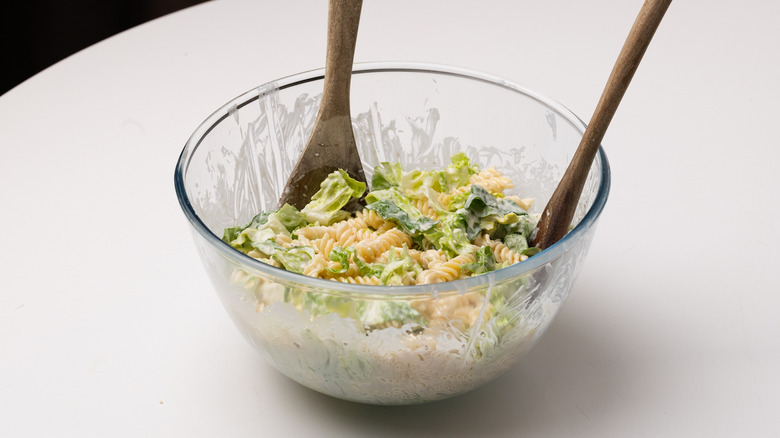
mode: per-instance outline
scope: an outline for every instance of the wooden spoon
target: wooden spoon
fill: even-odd
[[[545,208],[538,224],[538,230],[533,242],[534,246],[544,249],[554,244],[567,233],[591,165],[610,122],[659,24],[672,0],[647,0],[643,5],[618,57],[590,122],[587,126],[577,150],[563,177]]]
[[[338,169],[343,169],[353,178],[362,182],[366,180],[352,130],[350,107],[350,84],[354,54],[362,4],[362,0],[329,0],[327,50],[324,80],[324,89],[318,114],[310,137],[282,192],[279,207],[287,203],[301,209],[308,203],[312,195],[319,190],[321,182],[326,179],[327,175]]]

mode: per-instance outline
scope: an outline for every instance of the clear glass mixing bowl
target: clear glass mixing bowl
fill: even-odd
[[[409,404],[437,400],[469,391],[505,372],[536,343],[565,301],[588,249],[609,191],[610,173],[605,153],[601,149],[592,167],[570,233],[552,247],[518,264],[484,275],[446,283],[400,287],[356,285],[308,277],[267,265],[236,251],[220,239],[225,228],[248,223],[259,211],[273,209],[313,126],[323,86],[322,70],[287,77],[261,86],[234,99],[207,118],[186,143],[174,172],[177,197],[191,227],[198,252],[222,303],[245,338],[280,372],[308,387],[334,397],[372,404]],[[494,166],[513,179],[516,187],[508,193],[536,199],[530,213],[540,213],[563,173],[584,131],[584,123],[559,103],[506,80],[478,72],[438,65],[401,63],[356,64],[351,87],[351,106],[356,139],[369,180],[374,166],[383,161],[400,162],[406,170],[440,168],[449,163],[452,154],[463,151],[482,168]],[[416,309],[387,323],[377,324],[377,312],[401,308]]]

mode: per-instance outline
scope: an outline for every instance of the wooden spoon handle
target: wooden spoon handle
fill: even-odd
[[[335,116],[350,116],[350,86],[355,48],[362,6],[362,0],[330,0],[328,13],[327,52],[325,68],[324,88],[320,110],[322,119],[326,119]]]
[[[563,177],[544,210],[538,225],[538,231],[533,244],[543,250],[562,238],[568,231],[590,168],[606,131],[633,76],[654,34],[672,0],[647,0],[643,5],[617,59],[591,120],[586,129],[576,152]]]

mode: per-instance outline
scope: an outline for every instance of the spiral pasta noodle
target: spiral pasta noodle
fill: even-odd
[[[440,283],[454,280],[460,278],[462,273],[462,265],[475,262],[476,259],[473,253],[466,253],[457,256],[447,261],[438,264],[431,268],[424,270],[418,275],[417,280],[419,284]]]
[[[397,228],[393,228],[371,240],[362,240],[355,245],[355,249],[360,257],[367,262],[372,262],[383,253],[392,247],[401,247],[405,244],[410,246],[411,240],[407,234]]]
[[[439,219],[439,215],[437,211],[432,207],[428,199],[424,197],[422,197],[415,200],[415,206],[422,214],[430,219],[435,220]]]
[[[518,263],[528,258],[528,257],[511,249],[501,242],[496,240],[492,240],[488,235],[480,235],[475,241],[476,244],[489,246],[491,249],[496,262],[500,263],[511,264]]]
[[[369,285],[379,285],[379,279],[374,276],[355,276],[353,277],[335,277],[330,280],[346,283],[358,284]]]

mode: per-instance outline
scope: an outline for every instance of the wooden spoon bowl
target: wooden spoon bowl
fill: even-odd
[[[354,54],[362,4],[362,0],[330,0],[328,16],[328,33],[323,95],[317,117],[310,137],[283,190],[279,203],[279,208],[286,203],[302,209],[319,189],[321,183],[329,174],[338,169],[343,169],[353,178],[362,182],[366,182],[359,153],[355,142],[350,111],[350,87]]]

